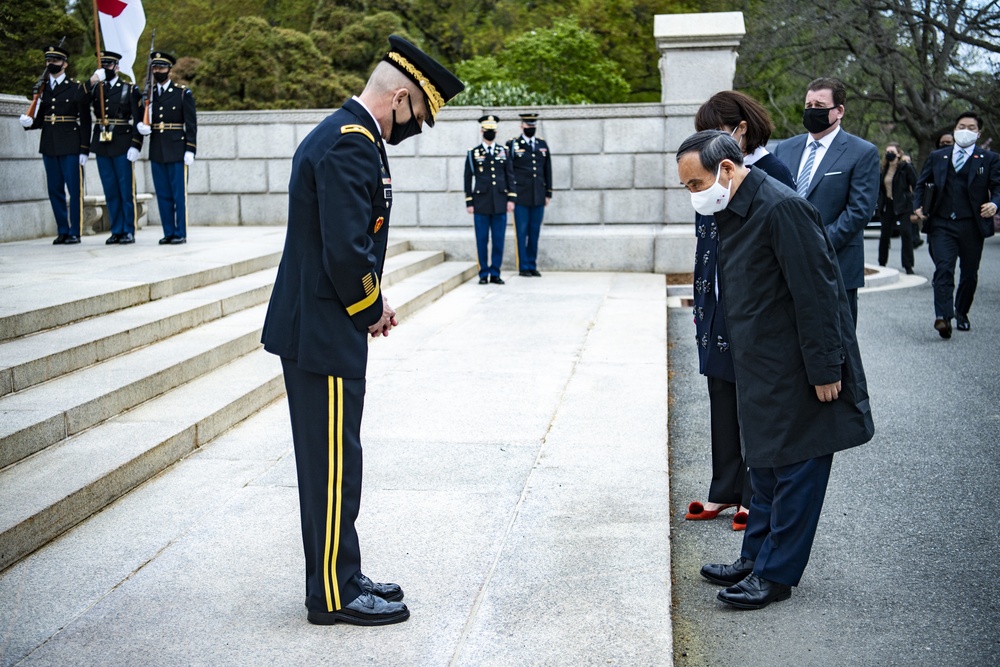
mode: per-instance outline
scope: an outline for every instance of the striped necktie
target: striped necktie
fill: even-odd
[[[960,171],[964,165],[968,157],[964,149],[959,149],[954,157],[954,167],[956,172]]]
[[[820,142],[814,140],[810,145],[810,152],[799,174],[797,185],[797,191],[800,196],[805,198],[809,188],[813,166],[818,148],[821,146]]]

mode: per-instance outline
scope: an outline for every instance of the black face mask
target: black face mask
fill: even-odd
[[[156,82],[160,84],[164,83],[167,79],[169,75],[169,72],[154,72],[153,77]]]
[[[523,129],[523,132],[524,136],[530,138],[534,136],[536,131],[536,127],[527,127]]]
[[[483,138],[488,141],[493,141],[496,136],[496,130],[483,130]]]
[[[111,82],[117,75],[113,67],[109,68],[105,67],[104,69],[106,77],[106,81]]]
[[[829,113],[832,108],[808,108],[803,111],[802,123],[806,130],[813,134],[818,134],[830,128],[834,124],[829,121]]]
[[[393,110],[393,122],[389,137],[387,141],[390,145],[396,145],[408,138],[420,134],[422,130],[421,124],[417,119],[413,111],[412,102],[408,96],[407,98],[411,114],[411,118],[404,124],[397,124],[396,119],[395,110]]]
[[[897,159],[898,156],[893,152],[886,152],[885,154],[885,158],[887,162],[891,162]]]
[[[63,66],[62,63],[47,63],[47,69],[48,73],[54,76],[58,76],[61,71]]]

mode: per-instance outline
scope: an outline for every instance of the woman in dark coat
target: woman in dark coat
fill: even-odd
[[[723,508],[738,506],[732,524],[733,530],[743,530],[746,526],[751,496],[751,485],[741,451],[740,432],[737,416],[735,377],[725,318],[719,303],[717,264],[718,235],[714,217],[696,214],[697,247],[694,274],[694,318],[701,373],[707,377],[709,391],[713,474],[706,503],[690,502],[685,519],[704,520],[715,518]],[[784,165],[764,148],[774,127],[766,109],[745,94],[734,91],[721,91],[711,98],[696,112],[695,123],[697,130],[716,129],[729,133],[739,144],[745,155],[745,163],[794,189],[793,176]]]
[[[902,265],[907,274],[913,274],[914,261],[912,231],[912,225],[909,220],[913,210],[912,194],[917,180],[916,172],[898,143],[890,142],[886,147],[881,166],[877,210],[881,223],[878,261],[881,266],[887,266],[892,234],[899,222]]]

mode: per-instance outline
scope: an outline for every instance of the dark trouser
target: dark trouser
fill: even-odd
[[[96,160],[104,192],[110,223],[110,232],[115,235],[134,234],[136,221],[135,183],[133,163],[127,159],[126,154],[116,156],[97,156]]]
[[[753,491],[748,521],[744,536],[741,556],[755,562],[753,572],[768,581],[797,586],[808,562],[823,504],[834,456],[830,454],[791,465],[773,468],[750,468]]]
[[[955,220],[934,218],[928,238],[935,266],[933,280],[935,315],[940,318],[951,319],[957,314],[967,315],[972,305],[978,281],[978,272],[984,245],[984,239],[976,221],[972,219],[961,219]],[[960,262],[961,272],[957,292],[955,290],[955,278],[956,262]]]
[[[888,258],[891,242],[892,233],[899,217],[893,212],[891,205],[886,209],[880,211],[881,227],[878,255],[878,263],[884,267],[888,262]],[[913,225],[906,218],[900,221],[901,262],[904,269],[912,269],[914,265],[913,242],[911,234]]]
[[[362,593],[356,576],[361,572],[360,548],[355,523],[359,511],[362,486],[362,451],[360,433],[366,380],[330,377],[301,370],[295,361],[281,358],[290,413],[297,472],[303,542],[306,566],[306,604],[310,610],[327,612],[341,609]]]
[[[750,506],[752,493],[747,468],[742,456],[735,384],[719,378],[707,377],[710,402],[712,458],[713,474],[708,496],[709,502],[724,504],[738,503],[745,508]]]
[[[48,194],[56,222],[58,234],[80,236],[82,232],[83,194],[83,168],[80,164],[78,154],[63,156],[53,156],[43,155],[43,164],[45,168]],[[66,194],[68,189],[69,195],[69,206],[67,207]]]
[[[186,238],[187,216],[187,166],[181,161],[168,163],[152,162],[150,164],[164,236],[171,237]]]
[[[846,294],[849,304],[854,323],[856,329],[858,318],[858,291],[857,287],[852,289],[846,289]]]
[[[514,214],[518,251],[518,267],[519,271],[537,270],[537,255],[538,239],[545,209],[545,205],[535,206],[515,205]]]
[[[504,238],[506,226],[506,213],[492,215],[474,214],[474,220],[479,266],[479,278],[494,277],[499,277],[503,258]],[[488,240],[492,236],[493,245],[490,264],[487,263],[488,251]]]

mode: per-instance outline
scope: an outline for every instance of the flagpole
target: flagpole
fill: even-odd
[[[103,82],[98,81],[99,91],[100,112],[102,130],[100,134],[100,141],[111,141],[109,134],[105,108],[105,103],[103,86]],[[93,0],[93,11],[96,55],[98,67],[101,67],[101,44],[99,30],[99,22],[97,0]]]

